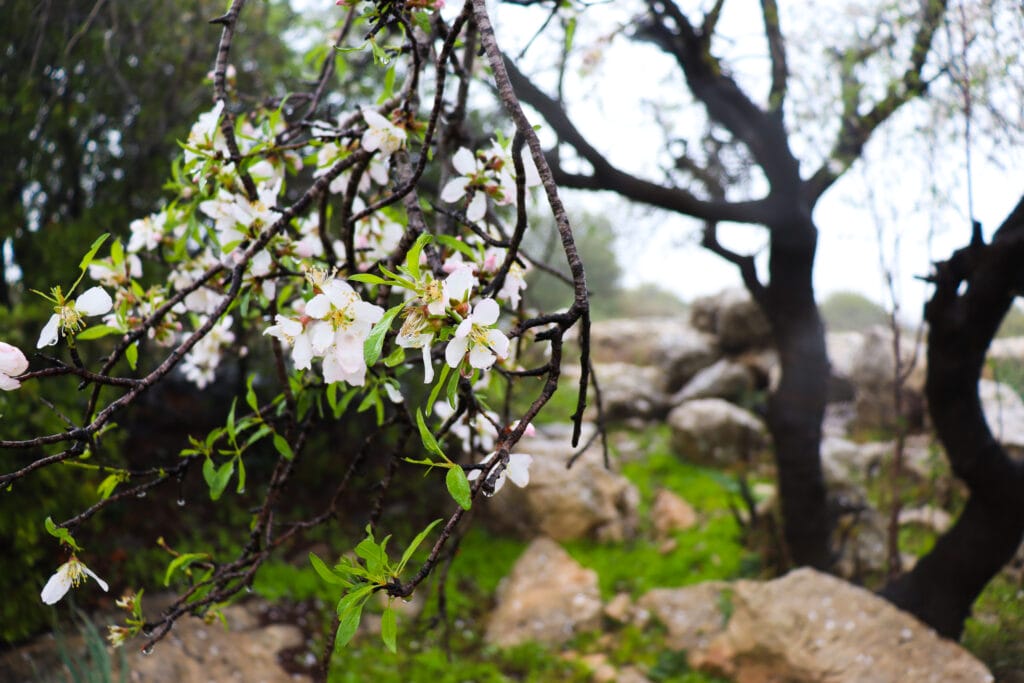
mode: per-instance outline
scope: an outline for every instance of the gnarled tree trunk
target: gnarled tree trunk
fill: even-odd
[[[986,246],[977,225],[971,244],[936,266],[935,279],[936,290],[924,312],[929,325],[927,392],[929,411],[954,472],[970,489],[970,500],[952,528],[939,539],[932,551],[920,560],[913,570],[889,583],[881,593],[899,607],[909,611],[947,637],[958,638],[975,599],[996,573],[1011,559],[1024,538],[1024,465],[1011,459],[994,438],[986,423],[977,389],[987,349],[1016,294],[1024,291],[1024,198]]]

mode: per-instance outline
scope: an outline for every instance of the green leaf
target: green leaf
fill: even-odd
[[[390,605],[383,611],[381,623],[381,638],[385,645],[393,654],[397,654],[397,627],[395,610]]]
[[[101,498],[101,500],[106,500],[113,492],[116,487],[121,481],[121,475],[117,473],[108,475],[97,487],[97,491]]]
[[[101,338],[108,335],[121,333],[121,330],[115,327],[107,325],[95,325],[87,328],[81,332],[75,335],[77,340],[89,340]]]
[[[281,456],[288,460],[294,459],[294,452],[286,439],[282,435],[275,433],[273,439],[274,446]]]
[[[361,613],[366,601],[372,593],[376,586],[368,585],[351,592],[344,596],[338,603],[337,610],[339,617],[339,626],[336,637],[336,646],[345,646],[356,633],[361,617]]]
[[[222,495],[234,472],[234,458],[226,462],[216,469],[212,476],[207,479],[210,489],[211,500],[217,501]],[[207,460],[211,465],[212,469],[212,460]]]
[[[89,250],[82,259],[79,265],[80,270],[85,271],[91,263],[97,252],[110,235],[109,233],[105,233],[94,241]]]
[[[465,510],[469,510],[471,506],[471,492],[470,485],[464,470],[460,466],[456,465],[449,469],[446,478],[446,484],[449,492],[453,499]]]
[[[116,239],[111,245],[111,249],[110,250],[112,263],[116,270],[119,270],[124,261],[124,249],[120,240]]]
[[[238,483],[235,491],[239,494],[243,494],[245,492],[246,484],[246,472],[243,460],[241,457],[237,457],[238,469]]]
[[[442,363],[441,370],[428,398],[426,411],[429,416],[440,392],[444,386],[451,369],[447,363]]]
[[[450,462],[433,435],[425,423],[421,410],[417,407],[416,416],[417,425],[423,445],[428,451],[438,455],[446,461]]]
[[[390,281],[375,275],[367,273],[360,273],[349,276],[347,280],[361,282],[369,284],[384,285],[394,284]]]
[[[396,578],[400,574],[415,552],[436,525],[443,521],[442,519],[437,519],[430,524],[415,537],[403,554],[401,559],[396,568],[395,573]]]
[[[169,564],[165,574],[164,581],[165,587],[169,585],[171,578],[175,571],[186,568],[198,560],[205,559],[209,557],[207,553],[185,553],[174,558]]]
[[[232,439],[234,439],[236,433],[235,422],[235,411],[237,403],[237,397],[234,397],[227,418],[226,428],[227,426],[227,432]]]
[[[421,234],[407,254],[405,262],[407,269],[415,280],[420,280],[420,256],[424,247],[432,240],[432,235],[426,232]]]
[[[354,551],[357,556],[365,560],[367,574],[375,579],[383,577],[385,567],[387,563],[387,555],[384,547],[387,542],[387,538],[378,545],[371,534],[357,545]]]
[[[366,365],[370,366],[374,365],[381,355],[386,334],[390,329],[391,323],[398,314],[404,307],[404,302],[389,309],[377,323],[373,326],[364,343],[364,353]]]
[[[392,352],[383,360],[386,367],[394,367],[402,363],[405,359],[406,355],[405,348],[396,345]]]
[[[253,386],[255,375],[250,375],[247,381],[246,401],[247,405],[251,408],[254,413],[259,413],[258,401]]]
[[[138,350],[138,342],[135,342],[126,348],[125,353],[125,357],[132,371],[137,370]]]
[[[449,405],[454,408],[456,404],[456,398],[460,375],[457,371],[451,374],[446,386],[446,395]]]
[[[309,557],[311,563],[314,569],[321,579],[330,584],[339,585],[344,585],[348,583],[335,573],[314,553],[310,552]]]
[[[67,545],[77,551],[83,550],[75,541],[70,532],[65,528],[56,526],[51,517],[48,516],[44,521],[44,525],[48,533],[58,539],[62,543]]]

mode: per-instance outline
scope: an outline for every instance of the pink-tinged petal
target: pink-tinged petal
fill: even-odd
[[[28,369],[29,363],[21,350],[17,347],[7,343],[0,342],[0,373],[12,376],[20,375]]]
[[[478,369],[489,369],[494,363],[497,357],[487,347],[476,343],[470,351],[469,360],[471,366]]]
[[[113,306],[113,302],[109,294],[102,287],[96,286],[85,291],[75,302],[75,308],[82,313],[90,316],[101,315],[109,312]]]
[[[474,195],[467,209],[467,219],[472,222],[476,222],[484,218],[487,207],[486,194],[478,190]]]
[[[39,337],[36,348],[40,349],[57,343],[59,334],[59,315],[53,314],[42,330]]]
[[[316,295],[306,304],[305,313],[312,318],[321,319],[325,318],[330,311],[331,307],[330,299],[326,295],[321,293]]]
[[[441,193],[441,199],[446,202],[451,203],[457,202],[464,196],[469,179],[461,176],[452,179],[447,182]]]
[[[348,373],[358,372],[361,368],[365,368],[365,362],[362,338],[349,334],[341,334],[337,336],[335,347],[337,358],[344,370]]]
[[[475,155],[465,147],[461,147],[453,156],[452,161],[453,166],[457,172],[464,176],[471,175],[477,171],[477,165]]]
[[[474,308],[471,316],[474,323],[478,325],[485,326],[493,325],[497,321],[500,314],[500,307],[494,299],[490,298],[486,298],[481,300]]]
[[[507,358],[510,344],[509,339],[500,330],[489,330],[486,335],[489,348],[501,359]]]
[[[0,390],[7,391],[12,391],[21,387],[21,382],[1,372],[0,373]]]
[[[445,351],[445,356],[447,364],[453,368],[458,368],[466,352],[469,342],[468,337],[464,336],[456,336],[449,341]]]
[[[434,370],[432,364],[431,351],[429,343],[423,345],[422,351],[424,370],[424,383],[428,384],[432,383],[434,376]]]
[[[509,458],[509,464],[506,470],[507,477],[519,487],[524,487],[528,485],[529,481],[529,467],[533,460],[532,456],[525,454],[511,454]]]
[[[50,605],[54,604],[64,597],[72,585],[72,580],[68,563],[65,563],[59,567],[55,574],[51,576],[40,593],[40,597],[45,604]]]

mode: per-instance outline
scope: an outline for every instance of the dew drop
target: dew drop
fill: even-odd
[[[152,628],[143,627],[141,630],[142,635],[147,638],[151,637],[152,636],[154,632]]]
[[[251,585],[246,585],[245,588],[245,592],[249,594],[253,593],[254,589]]]
[[[245,494],[246,490],[244,487],[242,488],[237,490],[237,493],[240,494]]]
[[[142,654],[147,656],[151,654],[152,654],[154,647],[151,645],[144,647],[141,651]]]
[[[179,507],[184,507],[186,504],[186,500],[183,498],[179,497],[176,502]]]
[[[137,493],[137,498],[145,498],[146,496],[146,490],[145,492],[144,490]]]

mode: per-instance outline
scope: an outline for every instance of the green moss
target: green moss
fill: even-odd
[[[1021,609],[1024,593],[1018,580],[1012,579],[1004,572],[991,581],[975,603],[972,616],[966,621],[962,644],[987,665],[998,680],[1010,672],[1024,669],[1024,640],[1021,636],[1024,631],[1024,613]]]
[[[550,681],[563,681],[567,683],[584,683],[590,679],[582,666],[565,661],[536,643],[503,650],[462,642],[454,643],[450,654],[436,646],[421,650],[416,642],[400,648],[397,655],[392,655],[381,644],[367,640],[335,652],[329,683],[362,683],[369,680],[378,683],[462,683],[469,680],[478,683],[504,683],[513,681],[525,683],[542,683]]]

